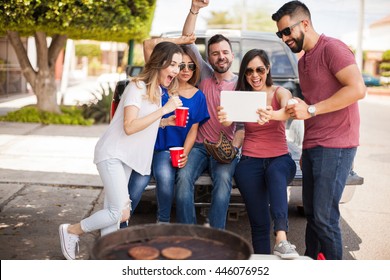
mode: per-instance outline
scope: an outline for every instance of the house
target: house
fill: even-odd
[[[364,53],[364,59],[363,72],[378,76],[380,72],[379,69],[379,65],[382,61],[382,55],[385,51],[390,50],[390,13],[389,15],[369,25],[369,27],[363,31],[362,49]],[[357,48],[357,31],[352,33],[346,34],[340,39],[351,47],[351,49],[356,50]]]
[[[368,35],[363,42],[363,49],[366,53],[365,61],[364,66],[364,71],[370,73],[374,75],[379,75],[379,65],[382,60],[382,55],[384,51],[390,50],[390,15],[389,15],[373,23],[369,26]]]

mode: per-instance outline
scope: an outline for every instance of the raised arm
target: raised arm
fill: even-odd
[[[194,43],[196,39],[195,35],[193,34],[189,34],[189,35],[173,38],[163,37],[151,38],[143,41],[143,50],[145,63],[148,61],[153,50],[156,45],[161,42],[171,42],[179,45],[190,44]]]
[[[186,35],[193,34],[195,30],[196,22],[197,17],[200,9],[209,5],[209,0],[192,0],[191,8],[190,9],[182,30],[182,35]]]

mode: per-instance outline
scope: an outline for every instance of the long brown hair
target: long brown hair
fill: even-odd
[[[161,98],[160,91],[157,89],[159,85],[159,75],[161,70],[169,67],[172,61],[174,54],[183,54],[183,50],[177,45],[173,43],[169,42],[161,42],[155,46],[149,60],[146,63],[142,72],[136,77],[131,80],[137,82],[141,81],[145,82],[147,89],[147,99],[151,102],[156,104],[160,104]],[[176,93],[178,86],[178,82],[175,77],[167,89],[171,93]]]

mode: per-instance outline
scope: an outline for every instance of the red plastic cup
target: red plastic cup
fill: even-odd
[[[179,107],[175,109],[176,121],[176,126],[186,127],[188,112],[189,108],[187,107]]]
[[[184,150],[184,148],[182,147],[173,147],[169,149],[172,163],[173,168],[174,167],[178,167],[178,162],[180,158],[180,155],[183,154]]]
[[[326,259],[323,253],[320,252],[317,257],[317,260],[326,260]]]

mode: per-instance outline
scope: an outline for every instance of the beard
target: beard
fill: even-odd
[[[304,37],[305,37],[304,33],[302,31],[300,35],[298,38],[291,39],[295,42],[295,45],[291,47],[289,46],[292,52],[297,53],[301,52],[303,48]]]
[[[225,60],[227,61],[227,62],[225,66],[223,67],[219,67],[218,65],[214,64],[211,65],[214,71],[220,74],[226,73],[230,68],[232,64],[232,61]],[[219,60],[217,63],[222,61]]]

